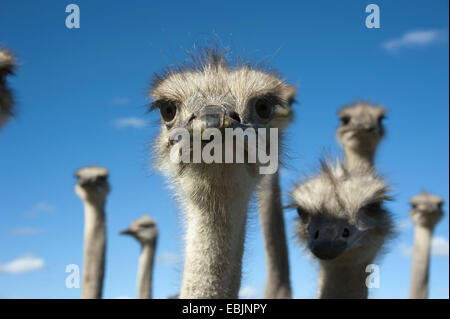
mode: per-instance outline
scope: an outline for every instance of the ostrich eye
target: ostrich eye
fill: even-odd
[[[272,114],[273,110],[273,105],[268,101],[261,99],[256,102],[255,107],[256,112],[259,117],[264,120],[268,120]]]
[[[384,118],[385,120],[385,116],[380,116],[378,119],[378,124],[380,127],[383,123]]]
[[[97,178],[97,181],[103,183],[105,183],[107,180],[106,176],[101,176]]]
[[[442,202],[438,204],[438,209],[441,210],[443,209],[443,203]]]
[[[167,102],[167,103],[162,104],[159,109],[162,117],[165,122],[171,122],[175,117],[177,110],[177,109],[175,104],[171,102]]]
[[[348,125],[351,119],[350,116],[342,116],[340,119],[342,124],[344,125]]]
[[[306,223],[307,220],[309,215],[308,214],[303,208],[299,207],[297,209],[297,213],[300,219],[303,223]]]
[[[344,228],[342,235],[343,238],[348,238],[350,236],[350,232],[348,228]]]
[[[381,202],[373,202],[375,203],[368,204],[364,209],[367,215],[373,217],[377,216],[382,210],[382,206]]]

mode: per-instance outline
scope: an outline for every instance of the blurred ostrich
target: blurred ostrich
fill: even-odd
[[[383,180],[373,174],[373,170],[364,165],[349,170],[340,164],[336,165],[322,163],[322,168],[320,174],[295,187],[291,195],[293,201],[292,206],[297,208],[299,219],[297,225],[297,234],[300,240],[312,253],[318,259],[320,266],[318,293],[318,298],[368,298],[368,289],[366,285],[366,267],[372,263],[386,241],[393,233],[393,224],[390,214],[383,205],[384,201],[388,200],[388,189]]]
[[[375,155],[377,147],[385,134],[385,130],[383,124],[386,112],[385,108],[379,106],[375,106],[362,102],[357,102],[343,108],[339,111],[339,117],[341,122],[337,130],[337,137],[344,149],[346,160],[346,165],[349,167],[357,166],[364,164],[372,167],[374,164]]]
[[[229,65],[223,55],[213,50],[205,50],[191,65],[169,70],[162,75],[156,77],[151,93],[154,108],[160,109],[162,124],[155,146],[158,165],[170,178],[185,213],[187,230],[186,237],[185,261],[180,298],[236,298],[240,287],[242,257],[243,253],[248,205],[251,197],[261,179],[257,163],[176,163],[170,160],[170,153],[175,143],[169,138],[174,129],[182,127],[190,128],[197,122],[203,127],[219,129],[223,133],[225,128],[237,127],[256,128],[283,128],[289,120],[290,103],[293,99],[293,90],[274,74],[243,64],[235,66]]]
[[[412,263],[411,282],[409,298],[413,299],[424,299],[428,298],[429,268],[431,244],[432,236],[435,226],[443,218],[443,200],[441,197],[423,192],[415,196],[410,201],[412,208],[410,215],[415,225],[414,232],[414,247]]]
[[[83,275],[82,298],[102,298],[102,293],[105,263],[106,239],[105,208],[106,198],[110,190],[110,187],[107,180],[108,176],[108,171],[104,168],[96,166],[90,166],[78,170],[75,175],[78,180],[75,189],[76,194],[80,197],[84,205],[85,222],[84,231],[84,254]]]
[[[155,221],[146,215],[131,223],[130,228],[119,233],[125,235],[130,235],[136,239],[142,246],[138,267],[137,286],[137,294],[139,299],[148,299],[152,298],[152,279],[154,256],[156,248],[158,232]]]
[[[0,130],[8,119],[14,115],[13,109],[14,107],[14,102],[12,93],[10,89],[7,84],[7,76],[13,74],[15,69],[15,64],[14,59],[10,52],[4,49],[0,48]]]
[[[265,247],[266,261],[266,280],[264,297],[270,299],[284,299],[292,297],[291,291],[290,278],[289,260],[281,195],[281,190],[279,182],[279,175],[278,171],[276,173],[263,176],[258,188],[257,194],[260,220]],[[293,117],[293,113],[291,109],[286,109],[285,112],[280,113],[280,118],[284,117],[284,124],[279,128],[284,130],[291,121]],[[286,105],[290,108],[294,102],[295,90],[291,85],[289,87],[291,99]]]

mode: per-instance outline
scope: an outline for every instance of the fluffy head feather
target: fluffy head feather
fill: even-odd
[[[169,142],[171,129],[184,126],[194,114],[204,107],[214,105],[220,106],[231,112],[235,113],[241,123],[250,126],[284,129],[292,119],[292,103],[294,102],[295,88],[287,84],[273,72],[262,67],[244,63],[230,63],[225,56],[225,52],[213,49],[205,49],[191,57],[191,63],[185,63],[180,66],[168,68],[160,74],[155,75],[150,93],[153,100],[152,109],[160,109],[169,104],[176,113],[174,119],[169,122],[162,120],[161,130],[155,145],[157,164],[160,169],[168,171],[172,177],[180,176],[186,167],[183,163],[174,165],[168,162],[171,146]],[[231,165],[219,164],[220,170],[211,168],[212,165],[200,165],[190,164],[189,167],[197,167],[196,174],[210,176],[214,175],[215,179],[219,178],[218,174],[223,174],[222,170]],[[273,109],[270,119],[265,121],[261,120],[255,112],[255,102],[265,100]],[[245,165],[233,165],[243,168]],[[188,168],[188,176],[192,173]]]
[[[419,225],[426,227],[434,227],[442,218],[444,213],[442,209],[444,201],[442,197],[428,193],[425,191],[413,197],[410,201],[412,208],[410,215],[414,222]]]
[[[75,176],[79,179],[86,179],[102,177],[108,177],[109,173],[107,169],[99,166],[92,165],[92,166],[85,167],[80,169],[76,171]]]
[[[383,125],[383,121],[386,115],[386,111],[385,107],[372,105],[367,102],[356,102],[342,108],[338,114],[341,122],[337,131],[337,137],[340,143],[345,147],[347,147],[359,152],[363,151],[373,151],[377,146],[385,134],[385,129]]]
[[[158,230],[156,225],[156,221],[148,216],[149,215],[145,215],[140,218],[132,222],[127,230],[121,232],[121,234],[125,234],[130,235],[136,238],[141,243],[153,242],[156,238],[158,234]]]
[[[76,194],[82,198],[83,200],[99,204],[104,204],[106,197],[110,191],[110,187],[108,181],[109,171],[105,168],[101,167],[92,165],[92,166],[85,167],[76,171],[75,176],[78,180],[75,189]]]
[[[302,243],[310,244],[316,232],[331,228],[339,229],[339,233],[346,228],[350,235],[344,240],[350,243],[344,253],[334,261],[343,263],[352,262],[352,257],[360,260],[369,261],[374,258],[386,240],[394,234],[392,217],[383,204],[386,200],[390,200],[389,189],[381,177],[375,175],[372,169],[364,165],[350,169],[339,163],[335,165],[329,162],[322,162],[320,173],[315,176],[307,178],[304,182],[296,186],[291,194],[292,206],[298,208],[299,218],[297,225],[297,234]],[[336,240],[341,240],[340,233],[336,235]]]

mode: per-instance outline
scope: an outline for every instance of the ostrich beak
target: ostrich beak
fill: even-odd
[[[323,241],[319,242],[310,243],[309,248],[316,257],[323,260],[330,260],[335,258],[341,254],[347,247],[347,244],[343,241]]]
[[[355,123],[353,129],[354,131],[362,133],[373,133],[376,131],[377,127],[376,123],[371,122],[373,121],[365,120],[367,121],[362,121],[358,123]]]
[[[119,233],[121,235],[133,235],[134,233],[132,230],[128,229],[126,230],[124,230]]]
[[[79,178],[78,183],[80,186],[85,187],[83,186],[94,185],[96,183],[96,179],[92,177],[88,178]]]
[[[212,105],[208,105],[203,107],[197,112],[193,115],[191,119],[187,122],[186,127],[189,131],[193,131],[196,128],[203,132],[205,129],[212,128],[222,129],[232,127],[236,127],[240,125],[240,119],[238,114],[234,112],[228,110],[223,106]]]
[[[321,225],[312,233],[315,234],[308,239],[308,246],[311,252],[318,258],[324,260],[330,260],[335,258],[342,254],[349,246],[349,242],[354,238],[350,234],[356,233],[350,226],[343,222],[335,221],[331,222],[328,222]]]

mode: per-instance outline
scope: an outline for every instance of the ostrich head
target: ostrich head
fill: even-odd
[[[290,121],[292,116],[291,105],[294,99],[295,89],[287,84],[273,73],[245,64],[233,66],[229,64],[223,54],[208,49],[201,52],[198,57],[194,57],[191,64],[166,70],[163,74],[155,76],[151,90],[151,96],[153,100],[152,109],[158,109],[161,116],[161,130],[156,142],[156,155],[159,168],[169,173],[170,177],[196,176],[198,182],[215,183],[222,181],[227,183],[231,180],[243,180],[256,177],[256,164],[231,164],[214,163],[210,164],[200,163],[174,163],[169,160],[171,148],[175,145],[170,141],[170,135],[174,129],[192,127],[194,121],[200,122],[203,127],[218,129],[223,132],[225,128],[241,127],[252,128],[274,128],[283,129]]]
[[[336,166],[322,162],[322,166],[320,174],[295,187],[291,195],[293,207],[297,208],[299,218],[297,224],[297,234],[303,244],[323,263],[330,263],[344,265],[360,262],[369,262],[374,259],[385,241],[393,233],[393,224],[390,214],[382,204],[389,199],[388,188],[381,178],[374,175],[372,170],[365,166],[358,167],[350,170],[338,163]]]
[[[15,64],[14,59],[12,55],[7,51],[0,48],[0,127],[4,124],[9,117],[13,116],[13,109],[14,103],[12,94],[7,84],[7,76],[14,74]]]
[[[367,103],[360,103],[358,102],[341,109],[338,114],[341,122],[337,130],[337,138],[344,148],[348,148],[358,152],[373,152],[385,134],[385,130],[383,124],[383,120],[385,117],[386,109],[380,106],[373,106]]]
[[[413,197],[410,201],[412,208],[410,215],[414,222],[416,224],[421,226],[430,228],[435,226],[443,217],[443,211],[442,207],[444,202],[442,197],[427,193],[427,192],[423,192]]]
[[[120,234],[125,235],[131,235],[136,239],[142,244],[148,243],[152,243],[155,241],[158,234],[158,231],[155,220],[146,215],[136,220],[131,223],[129,228],[125,230],[120,232]]]
[[[82,200],[96,204],[102,204],[104,203],[109,192],[110,188],[108,181],[108,172],[105,168],[97,166],[91,166],[83,168],[76,171],[75,176],[78,180],[78,181],[75,187],[75,192]]]

